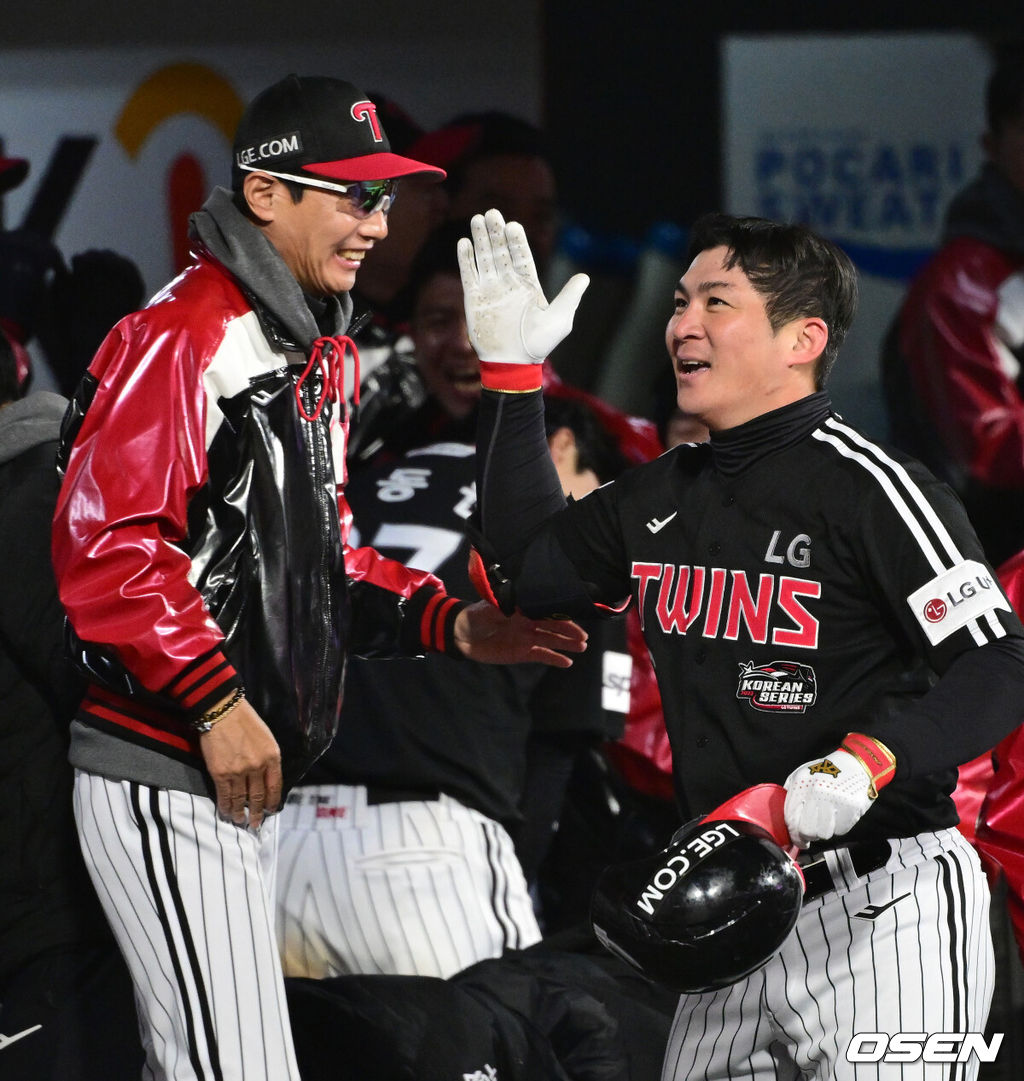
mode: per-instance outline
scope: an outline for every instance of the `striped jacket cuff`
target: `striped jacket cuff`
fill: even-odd
[[[164,694],[174,699],[191,720],[197,720],[205,713],[233,691],[242,687],[242,679],[221,651],[217,650],[192,661],[171,681],[162,689]]]
[[[454,636],[455,621],[459,613],[468,606],[468,602],[460,600],[445,593],[427,588],[420,588],[407,602],[405,618],[406,633],[415,636],[414,649],[417,645],[421,651],[446,653],[456,656],[460,655]]]

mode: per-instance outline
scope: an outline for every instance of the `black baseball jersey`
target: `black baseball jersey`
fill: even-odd
[[[751,784],[783,781],[798,764],[834,750],[849,730],[863,731],[883,740],[896,754],[899,772],[850,836],[905,836],[954,823],[955,765],[989,748],[1021,719],[1024,684],[1024,635],[956,497],[918,464],[883,448],[833,414],[825,394],[817,394],[713,437],[711,443],[677,448],[558,512],[525,541],[538,522],[536,490],[500,486],[501,467],[525,455],[531,395],[490,395],[485,425],[517,433],[502,462],[482,462],[483,526],[514,567],[534,615],[545,592],[558,596],[561,608],[575,591],[607,604],[632,596],[656,670],[673,751],[676,786],[685,815],[704,813]]]
[[[331,747],[307,775],[304,783],[366,784],[416,793],[443,792],[507,825],[518,820],[525,765],[526,738],[532,727],[567,727],[618,735],[624,712],[602,711],[602,650],[584,653],[567,671],[534,664],[489,665],[441,655],[383,660],[350,657],[339,729]],[[474,445],[459,441],[433,443],[353,471],[345,491],[356,522],[352,543],[369,545],[383,554],[439,576],[453,595],[471,598],[476,594],[468,575],[470,544],[465,529],[476,504]],[[550,718],[552,701],[560,702],[558,717]],[[568,695],[557,694],[561,685],[572,689]]]

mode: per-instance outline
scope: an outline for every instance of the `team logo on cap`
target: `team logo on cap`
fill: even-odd
[[[365,100],[354,103],[351,108],[351,116],[358,122],[366,121],[371,126],[374,142],[383,142],[383,136],[375,104],[369,100]]]
[[[737,699],[747,699],[754,709],[771,712],[804,712],[816,702],[816,676],[812,667],[794,662],[776,661],[762,665],[756,665],[752,662],[739,664],[741,669],[737,691]]]

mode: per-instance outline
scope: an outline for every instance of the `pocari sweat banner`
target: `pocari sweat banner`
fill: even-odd
[[[841,245],[859,267],[861,294],[859,313],[829,387],[836,406],[851,421],[884,438],[886,428],[877,371],[881,344],[911,276],[937,246],[949,200],[975,176],[983,160],[979,141],[984,128],[984,86],[992,63],[984,45],[970,34],[928,34],[731,36],[723,41],[723,141],[727,211],[805,223]]]

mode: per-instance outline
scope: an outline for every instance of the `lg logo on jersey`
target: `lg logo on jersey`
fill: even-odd
[[[931,623],[938,623],[945,617],[947,610],[945,603],[938,599],[933,599],[925,605],[923,612],[926,619]]]
[[[765,562],[779,564],[787,563],[792,566],[800,568],[806,568],[810,566],[810,549],[811,539],[807,534],[800,534],[796,536],[789,542],[784,555],[778,553],[777,548],[782,534],[781,530],[775,530],[764,557]]]
[[[988,1043],[980,1033],[897,1033],[892,1035],[873,1032],[855,1034],[846,1051],[846,1061],[853,1063],[910,1063],[920,1061],[928,1063],[966,1063],[974,1054],[981,1062],[994,1062],[1004,1037],[1003,1033],[994,1033]]]
[[[935,598],[928,602],[924,609],[925,618],[932,622],[939,622],[944,619],[948,610],[946,601],[948,600],[949,607],[954,609],[978,596],[980,590],[991,590],[994,586],[992,578],[987,576],[976,576],[974,580],[961,583],[956,596],[951,592],[946,593],[946,600]]]
[[[966,560],[938,575],[908,597],[907,602],[930,643],[934,646],[961,628],[983,618],[993,622],[996,609],[1010,611],[1009,602],[985,566],[977,561]]]

